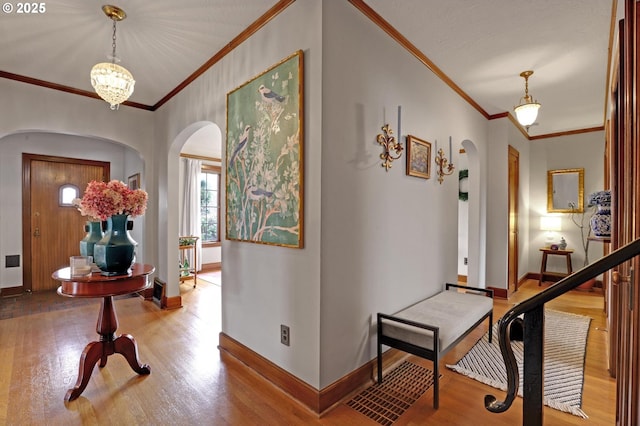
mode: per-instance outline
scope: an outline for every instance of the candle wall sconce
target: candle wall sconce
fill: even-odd
[[[441,147],[437,152],[435,156],[436,169],[436,173],[438,177],[438,181],[441,185],[445,177],[452,174],[455,169],[454,164],[450,162],[450,159],[448,159],[444,156],[444,152]]]
[[[384,152],[380,154],[380,158],[384,160],[381,165],[385,168],[387,172],[392,166],[392,162],[400,158],[402,154],[403,148],[401,143],[396,141],[395,136],[394,138],[393,133],[388,124],[385,124],[382,128],[383,133],[377,135],[377,140],[379,144],[383,146]],[[395,150],[396,156],[391,153]]]

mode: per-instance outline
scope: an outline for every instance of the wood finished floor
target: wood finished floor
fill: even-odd
[[[7,319],[0,322],[0,424],[13,425],[348,425],[374,425],[378,424],[343,404],[336,407],[320,419],[237,361],[221,361],[217,345],[220,328],[220,286],[200,280],[195,290],[188,281],[181,285],[183,308],[171,311],[160,310],[155,304],[132,298],[115,301],[119,322],[118,333],[130,333],[137,339],[140,361],[151,364],[150,376],[137,376],[120,356],[111,356],[103,369],[95,367],[88,386],[78,400],[64,404],[65,391],[76,382],[80,354],[86,344],[96,338],[95,325],[99,307],[95,304]],[[522,423],[521,399],[517,398],[512,408],[504,414],[491,414],[483,408],[484,395],[490,393],[502,400],[504,393],[446,369],[443,364],[457,362],[486,330],[486,326],[476,331],[449,353],[442,363],[441,399],[439,411],[432,408],[432,391],[427,391],[394,425],[517,425]],[[550,308],[592,316],[588,340],[583,406],[590,418],[586,420],[544,407],[545,425],[615,425],[615,381],[606,373],[606,326],[602,297],[591,293],[573,292],[549,304]],[[537,282],[529,281],[508,301],[495,301],[497,318],[512,305],[538,291]],[[412,361],[430,368],[429,362],[411,356]]]

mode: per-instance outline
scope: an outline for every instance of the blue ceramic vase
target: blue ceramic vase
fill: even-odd
[[[135,257],[135,246],[138,244],[129,236],[128,215],[122,214],[120,215],[114,215],[106,220],[107,226],[103,238],[94,244],[94,261],[101,271],[103,275],[125,275],[129,273],[129,269],[134,261]]]
[[[590,224],[593,235],[597,237],[611,237],[611,215],[610,204],[608,203],[606,204],[598,205],[597,210],[590,220]]]
[[[85,225],[85,230],[87,233],[84,238],[80,241],[79,245],[80,251],[81,256],[94,256],[94,247],[95,243],[101,240],[103,236],[101,222],[88,221]]]

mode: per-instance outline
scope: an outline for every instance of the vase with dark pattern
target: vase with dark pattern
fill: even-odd
[[[591,218],[590,223],[592,234],[597,237],[611,237],[611,217],[610,202],[605,204],[597,204],[597,210]]]

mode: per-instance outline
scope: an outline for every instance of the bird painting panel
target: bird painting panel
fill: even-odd
[[[298,248],[302,247],[303,192],[302,175],[303,166],[302,97],[302,50],[297,52],[227,95],[226,198],[227,220],[226,239]]]

